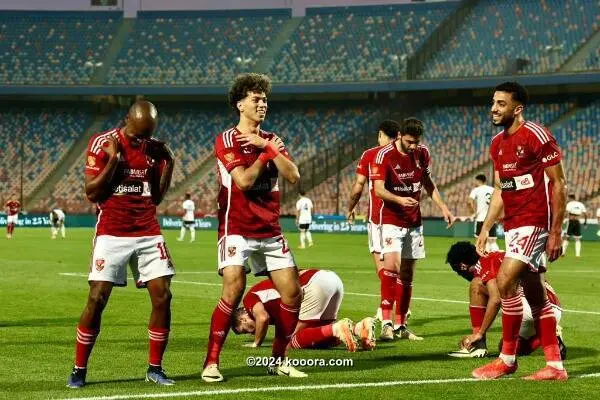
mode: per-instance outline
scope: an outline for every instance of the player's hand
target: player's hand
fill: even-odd
[[[112,135],[108,135],[106,139],[106,141],[103,145],[103,151],[111,158],[117,157],[119,155],[120,149],[119,143],[117,139]]]
[[[446,208],[442,210],[443,216],[444,221],[447,223],[446,229],[448,229],[453,225],[456,220],[456,218],[451,212],[451,211]]]
[[[487,230],[482,227],[481,231],[478,237],[477,236],[476,245],[475,243],[477,253],[482,257],[487,255],[488,254],[486,250],[486,245],[489,234],[489,229],[487,229]]]
[[[354,224],[355,220],[355,211],[354,209],[350,211],[347,216],[347,222],[350,224]]]
[[[482,335],[478,333],[474,333],[474,334],[469,335],[462,338],[461,342],[459,343],[459,347],[468,349],[473,346],[473,344],[482,339]]]
[[[243,347],[255,348],[259,347],[256,343],[252,342],[254,343],[247,343],[243,344]]]
[[[252,145],[258,148],[263,148],[269,143],[266,139],[261,137],[260,135],[256,134],[241,133],[235,138],[240,142],[243,147],[251,146]]]
[[[557,232],[551,231],[548,238],[546,245],[546,253],[550,262],[552,262],[559,258],[562,253],[561,232]]]
[[[415,207],[419,205],[419,202],[416,200],[410,197],[402,197],[400,196],[396,199],[398,199],[398,204],[405,207]]]
[[[276,135],[274,135],[270,140],[277,148],[280,152],[284,150],[285,148],[285,146],[282,139]]]
[[[169,161],[174,161],[174,155],[172,151],[167,144],[161,141],[155,139],[151,139],[147,141],[146,148],[146,154],[152,158],[158,161],[166,160]]]

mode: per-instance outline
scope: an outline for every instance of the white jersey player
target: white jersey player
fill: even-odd
[[[565,256],[568,247],[569,239],[573,238],[575,242],[575,253],[576,257],[581,257],[581,243],[582,231],[580,219],[584,217],[584,224],[587,224],[587,210],[584,204],[576,200],[575,195],[571,194],[569,196],[569,201],[566,206],[566,211],[568,224],[566,234],[563,238],[562,249],[562,255]]]
[[[304,250],[306,240],[308,240],[308,245],[309,247],[313,246],[312,236],[310,232],[310,225],[312,222],[313,203],[307,196],[306,198],[305,192],[301,190],[299,193],[300,197],[296,204],[296,223],[300,231],[300,248]]]
[[[53,208],[50,213],[49,216],[51,228],[51,238],[55,240],[60,229],[62,239],[65,238],[66,234],[65,229],[65,213],[59,208]]]
[[[186,192],[185,199],[182,204],[183,211],[182,224],[178,241],[183,241],[185,234],[186,230],[190,230],[190,243],[195,241],[195,205],[191,198],[191,194],[187,193]]]
[[[480,174],[475,177],[475,188],[472,189],[469,195],[469,208],[473,214],[472,217],[475,221],[475,236],[478,237],[481,232],[482,226],[488,211],[489,206],[494,188],[486,184],[487,179],[485,175]],[[497,224],[494,224],[490,230],[486,246],[486,250],[490,252],[499,251],[499,248],[496,241],[497,239]]]

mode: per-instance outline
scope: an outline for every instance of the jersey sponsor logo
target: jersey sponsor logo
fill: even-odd
[[[393,189],[396,192],[413,192],[413,188],[412,186],[408,186],[404,185],[406,186],[394,186]]]
[[[402,173],[397,174],[398,178],[402,179],[413,178],[415,174],[415,173],[414,169],[413,171]],[[399,168],[399,166],[396,167]]]
[[[549,162],[558,157],[560,157],[559,156],[558,152],[555,152],[542,158],[542,162],[545,162],[543,163]]]
[[[147,169],[140,169],[124,168],[124,173],[130,177],[135,178],[145,178],[147,174]]]
[[[531,174],[525,174],[527,175],[518,176],[510,178],[502,178],[500,184],[502,191],[513,191],[526,189],[534,187],[534,182],[533,178]]]
[[[421,182],[416,182],[418,183],[413,183],[413,190],[414,192],[418,192],[421,191]]]
[[[263,181],[265,182],[260,182],[256,183],[252,186],[250,190],[253,191],[271,191],[272,187],[273,187],[270,181]]]
[[[95,267],[97,271],[102,271],[104,268],[105,264],[105,260],[103,259],[96,259],[95,262]]]
[[[513,162],[515,163],[506,163],[502,165],[503,170],[516,170],[517,168],[517,162]]]
[[[134,182],[126,184],[120,184],[113,187],[113,194],[118,195],[131,195],[150,196],[151,194],[150,186],[149,182]]]

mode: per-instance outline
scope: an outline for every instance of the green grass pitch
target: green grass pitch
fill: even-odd
[[[242,346],[251,339],[230,334],[221,359],[221,368],[228,381],[218,384],[206,384],[200,378],[201,364],[205,354],[210,316],[220,294],[220,279],[216,273],[216,232],[198,232],[196,243],[176,242],[177,231],[164,231],[178,273],[172,285],[172,331],[164,362],[168,375],[177,381],[175,386],[164,388],[143,381],[147,359],[147,324],[150,307],[148,294],[130,284],[127,288],[115,288],[103,317],[102,329],[88,367],[88,386],[78,391],[64,387],[72,365],[76,323],[85,303],[87,292],[86,278],[93,234],[92,229],[68,229],[66,240],[51,240],[48,229],[16,229],[14,240],[0,239],[0,398],[12,399],[83,398],[150,398],[153,394],[172,398],[309,398],[313,399],[350,398],[414,399],[437,398],[525,398],[530,399],[597,398],[600,381],[600,243],[583,242],[582,258],[575,260],[572,244],[568,255],[551,266],[548,277],[565,307],[562,324],[569,355],[566,365],[571,378],[568,382],[528,382],[517,379],[543,366],[545,361],[540,351],[519,359],[520,367],[513,378],[490,382],[474,382],[469,379],[472,369],[483,364],[483,360],[461,360],[447,357],[446,353],[456,348],[458,340],[469,331],[467,284],[444,264],[445,253],[453,239],[426,237],[427,258],[418,263],[415,277],[410,328],[426,339],[421,342],[398,341],[378,344],[376,351],[349,353],[341,348],[329,350],[291,350],[289,356],[295,358],[352,358],[354,366],[330,368],[307,367],[308,378],[299,380],[268,376],[264,368],[245,366],[245,358],[252,355],[270,356],[270,345],[255,350]],[[342,278],[346,292],[339,316],[356,320],[374,314],[378,301],[378,282],[366,246],[366,235],[314,234],[315,247],[304,250],[298,250],[298,234],[291,233],[287,236],[299,266],[332,269]],[[499,317],[488,337],[488,346],[495,356],[500,335]],[[249,285],[257,281],[250,276]],[[257,387],[268,392],[256,392]]]

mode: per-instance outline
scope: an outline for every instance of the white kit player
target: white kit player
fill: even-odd
[[[474,218],[476,222],[475,231],[475,237],[479,236],[484,221],[486,216],[494,189],[494,188],[486,184],[487,179],[485,175],[480,174],[475,177],[475,187],[470,191],[468,205],[474,215]],[[499,248],[497,244],[497,224],[494,224],[489,231],[489,235],[487,240],[486,251],[499,251]]]
[[[191,193],[186,193],[184,202],[182,204],[183,211],[182,224],[179,237],[177,239],[179,242],[184,240],[186,230],[190,230],[190,243],[195,241],[195,205],[191,197]]]
[[[562,247],[562,256],[565,256],[568,246],[570,238],[575,241],[575,257],[581,257],[581,246],[582,228],[580,219],[584,217],[584,224],[587,224],[587,210],[584,204],[576,200],[575,195],[571,194],[569,196],[569,200],[566,206],[567,220],[568,222],[566,234],[563,238]]]
[[[64,239],[66,234],[65,229],[65,215],[64,211],[59,208],[55,208],[50,212],[49,216],[51,227],[51,238],[56,239],[59,229],[62,237]]]
[[[313,207],[313,203],[310,198],[306,197],[306,192],[300,189],[299,194],[300,197],[296,203],[296,223],[300,231],[300,249],[304,249],[306,241],[308,241],[308,246],[312,248],[313,244],[312,236],[310,230],[310,225],[312,222]]]

